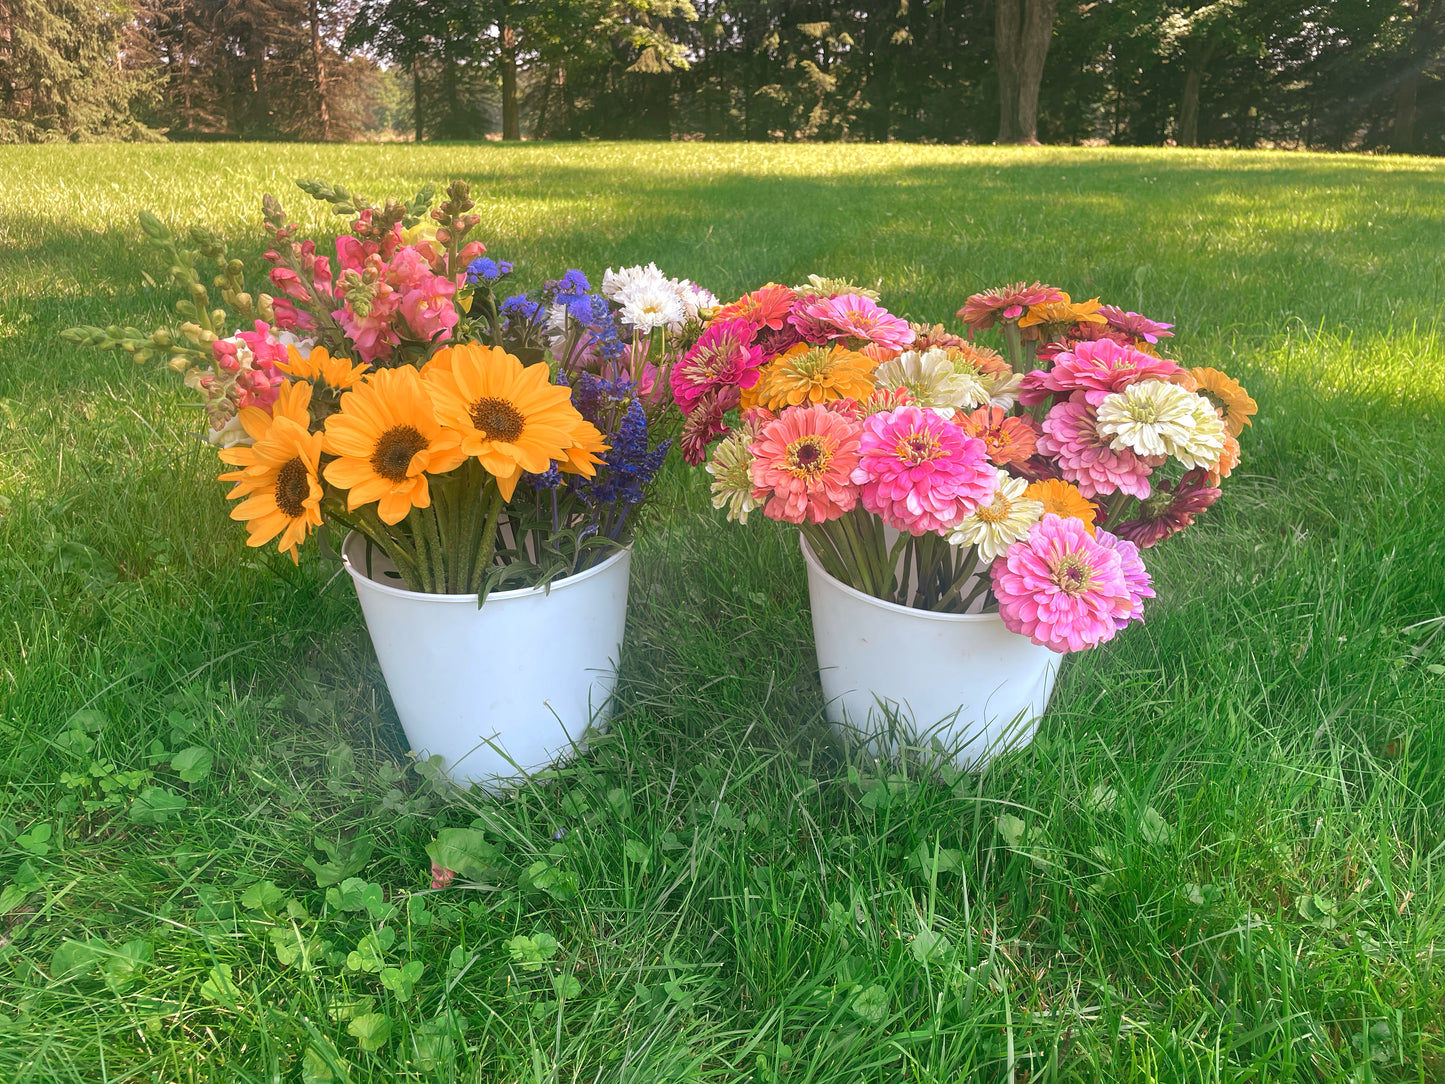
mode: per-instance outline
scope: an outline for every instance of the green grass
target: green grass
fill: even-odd
[[[1249,1081],[1436,1081],[1445,1076],[1445,585],[1445,167],[1426,161],[1218,152],[662,145],[277,148],[235,146],[0,148],[0,910],[0,1078],[9,1081]],[[702,479],[676,469],[637,548],[620,709],[608,738],[557,782],[497,804],[439,792],[411,769],[353,598],[333,567],[246,550],[173,373],[69,348],[55,336],[67,324],[156,320],[170,296],[146,284],[135,211],[214,226],[247,256],[260,253],[259,195],[274,190],[303,222],[334,229],[289,181],[309,174],[344,181],[376,197],[459,175],[471,179],[492,254],[516,260],[524,280],[649,260],[725,294],[814,272],[883,283],[885,303],[916,318],[945,319],[976,288],[1035,276],[1178,323],[1182,357],[1241,377],[1261,404],[1240,471],[1199,527],[1149,556],[1160,592],[1145,625],[1068,664],[1035,742],[974,778],[846,760],[823,728],[801,564],[791,535],[768,522],[730,529],[707,507]],[[478,826],[498,850],[485,886],[429,894],[425,847],[441,827]]]

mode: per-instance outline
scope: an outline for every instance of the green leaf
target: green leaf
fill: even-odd
[[[318,887],[324,888],[337,884],[361,871],[369,859],[373,849],[372,841],[365,839],[356,839],[347,844],[333,844],[319,837],[315,837],[312,842],[314,847],[324,853],[329,861],[323,864],[309,857],[302,863],[315,874]]]
[[[53,954],[50,965],[50,973],[53,980],[62,981],[79,978],[92,972],[103,960],[108,948],[104,940],[93,937],[84,942],[66,938]]]
[[[77,711],[68,719],[65,725],[66,730],[96,733],[103,731],[109,722],[108,716],[96,709],[90,708],[85,708]]]
[[[33,826],[29,831],[15,838],[14,843],[28,853],[38,856],[42,856],[48,853],[50,849],[49,842],[53,835],[53,825],[43,822]]]
[[[1026,823],[1021,819],[1009,814],[1001,814],[996,819],[996,826],[1007,847],[1012,850],[1019,850],[1023,843],[1026,832]]]
[[[466,1018],[454,1012],[445,1012],[434,1019],[422,1025],[411,1033],[414,1055],[419,1067],[427,1073],[446,1069],[455,1063],[456,1047],[454,1036],[460,1037],[466,1026]]]
[[[552,935],[544,931],[536,931],[532,936],[518,935],[508,940],[505,944],[513,960],[526,971],[539,971],[557,954],[558,943]]]
[[[1112,788],[1099,783],[1092,788],[1085,802],[1085,807],[1092,812],[1108,812],[1115,809],[1118,799],[1118,792]]]
[[[133,821],[144,824],[162,824],[188,806],[185,798],[166,787],[145,787],[133,800],[130,810],[130,816]]]
[[[578,879],[575,872],[564,871],[544,858],[531,864],[519,877],[519,885],[524,890],[542,891],[559,902],[567,902],[576,896],[578,889]]]
[[[378,1050],[389,1041],[392,1030],[392,1022],[386,1014],[373,1012],[353,1019],[348,1026],[348,1033],[357,1039],[361,1049],[369,1052]]]
[[[383,921],[391,917],[398,908],[386,902],[382,885],[367,882],[360,878],[351,877],[343,881],[340,886],[327,889],[326,900],[328,905],[342,911],[366,911],[375,921]]]
[[[395,930],[390,927],[384,927],[362,937],[354,951],[348,954],[345,965],[351,970],[378,973],[384,968],[384,953],[391,947],[395,940]]]
[[[232,1011],[236,1010],[242,997],[242,992],[232,979],[232,969],[229,964],[217,963],[212,966],[206,980],[202,983],[201,992],[202,997]]]
[[[1155,845],[1163,845],[1168,843],[1172,835],[1172,830],[1170,826],[1152,805],[1147,806],[1140,821],[1139,829],[1141,837],[1148,843]]]
[[[915,959],[924,964],[935,963],[948,956],[953,950],[952,942],[946,936],[923,926],[910,943],[910,949]]]
[[[485,880],[490,872],[494,870],[499,851],[496,846],[488,842],[483,831],[471,828],[450,828],[441,830],[434,841],[426,847],[426,851],[431,860],[441,867],[453,870],[462,880],[475,882]]]
[[[402,968],[389,967],[383,968],[380,975],[383,986],[394,993],[401,1002],[410,1000],[415,983],[419,980],[424,970],[424,964],[420,961],[409,961]]]
[[[554,990],[559,998],[564,999],[574,998],[581,993],[581,983],[574,975],[565,974],[563,975],[553,975],[552,980]]]
[[[171,767],[186,783],[195,784],[201,782],[210,774],[214,758],[210,750],[201,746],[191,746],[175,754],[171,761]]]
[[[149,941],[138,939],[126,942],[108,954],[104,962],[103,975],[106,984],[113,993],[119,993],[134,980],[141,969],[153,959],[153,946]]]
[[[888,993],[883,986],[874,984],[860,991],[854,996],[849,1006],[852,1012],[871,1024],[881,1025],[888,1015],[889,1003]]]
[[[931,876],[934,868],[935,853],[933,848],[925,841],[920,843],[908,857],[908,865],[926,878]],[[938,874],[948,873],[959,874],[962,870],[962,852],[955,849],[939,848],[936,855]]]
[[[7,915],[21,905],[30,894],[29,890],[13,883],[7,885],[0,893],[0,917]]]
[[[629,839],[624,846],[624,853],[626,860],[640,866],[645,871],[650,864],[651,852],[646,845],[637,840]]]
[[[250,886],[241,894],[240,901],[248,910],[260,910],[271,916],[278,913],[287,898],[285,892],[268,879]]]
[[[350,1080],[348,1063],[342,1059],[324,1038],[316,1036],[318,1042],[308,1046],[303,1056],[301,1080],[303,1084],[349,1084]]]

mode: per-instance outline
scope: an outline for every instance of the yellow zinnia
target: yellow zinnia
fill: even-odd
[[[1226,430],[1229,436],[1238,438],[1246,425],[1253,425],[1250,416],[1257,413],[1257,403],[1248,394],[1241,384],[1221,371],[1211,368],[1195,368],[1188,371],[1197,383],[1197,390],[1208,398],[1215,406],[1223,411]]]
[[[1043,514],[1052,513],[1064,518],[1074,518],[1082,521],[1091,536],[1095,534],[1096,507],[1082,495],[1078,488],[1072,484],[1058,479],[1052,479],[1031,484],[1023,492],[1023,499],[1042,503]]]
[[[220,459],[241,469],[220,474],[219,480],[236,482],[227,499],[245,499],[230,512],[231,518],[247,523],[249,546],[260,547],[279,535],[278,549],[297,561],[297,547],[322,521],[319,506],[323,492],[317,476],[324,435],[309,432],[305,423],[310,385],[284,385],[274,412],[269,415],[259,408],[247,408],[241,412],[241,421],[254,443],[221,449]]]
[[[336,390],[346,390],[354,386],[370,367],[366,362],[352,366],[350,359],[343,356],[332,357],[325,348],[318,346],[313,348],[308,356],[303,357],[294,345],[288,345],[288,362],[277,364],[277,368],[291,376],[311,381],[320,380]]]
[[[582,474],[596,473],[585,446],[600,444],[601,435],[583,419],[570,400],[570,388],[550,384],[548,367],[543,364],[527,366],[501,348],[472,343],[439,350],[434,365],[428,368],[425,385],[432,397],[439,420],[461,434],[461,452],[476,457],[496,479],[504,500],[510,500],[522,473],[544,473],[555,459]]]
[[[348,511],[375,501],[379,517],[389,525],[404,519],[412,508],[427,508],[431,503],[426,473],[444,473],[460,465],[467,456],[459,449],[460,434],[439,424],[429,394],[416,369],[410,365],[370,373],[361,384],[341,397],[339,412],[326,420],[324,451],[339,457],[325,468],[325,480],[347,491]]]
[[[818,347],[797,343],[767,366],[757,385],[756,403],[774,411],[807,403],[821,403],[846,398],[862,401],[868,398],[875,386],[873,373],[878,363],[861,353],[842,346]]]

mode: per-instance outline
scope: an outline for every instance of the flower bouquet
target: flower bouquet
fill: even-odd
[[[436,208],[431,185],[409,202],[370,203],[339,186],[302,180],[301,188],[350,220],[331,257],[299,233],[274,197],[263,201],[270,292],[248,292],[244,265],[204,228],[178,237],[151,214],[140,222],[186,296],[175,305],[181,321],[146,334],[129,327],[72,327],[64,335],[73,342],[120,349],[142,362],[161,355],[201,397],[209,440],[218,446],[234,520],[245,522],[249,546],[275,545],[293,558],[313,531],[332,524],[348,532],[343,548],[395,704],[415,748],[440,755],[458,778],[487,779],[547,764],[601,715],[613,686],[625,612],[630,540],[638,512],[677,432],[669,371],[701,332],[701,314],[717,300],[693,283],[668,278],[653,265],[606,273],[599,292],[575,269],[528,292],[502,296],[513,265],[492,259],[471,235],[479,223],[465,182],[453,182]],[[556,641],[543,670],[518,625],[536,625],[538,637],[570,641],[576,657],[559,659]],[[525,731],[494,742],[499,727],[515,721]],[[493,748],[455,769],[464,754],[491,740]],[[214,298],[201,269],[214,263]]]
[[[766,285],[717,310],[672,373],[673,395],[686,417],[680,441],[686,458],[711,472],[713,504],[741,523],[753,512],[798,525],[803,536],[824,689],[833,721],[857,726],[909,715],[915,739],[930,731],[954,744],[1001,740],[1008,728],[1037,720],[1053,687],[1056,654],[1095,648],[1141,618],[1154,589],[1141,552],[1185,528],[1220,496],[1219,484],[1239,463],[1238,436],[1257,408],[1240,385],[1216,369],[1186,369],[1159,354],[1172,326],[1035,283],[975,294],[958,312],[971,333],[999,331],[1005,351],[888,313],[873,292],[815,277],[803,286]]]

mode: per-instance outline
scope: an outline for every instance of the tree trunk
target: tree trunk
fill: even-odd
[[[1200,93],[1203,75],[1216,49],[1215,41],[1206,41],[1188,55],[1184,93],[1180,106],[1178,146],[1198,147],[1198,126]]]
[[[548,109],[553,93],[553,87],[556,80],[556,66],[549,68],[542,85],[542,92],[533,127],[533,139],[547,138]]]
[[[516,32],[506,21],[504,17],[500,28],[501,38],[502,123],[504,140],[511,141],[520,140],[520,128],[517,95],[517,66],[516,61],[517,39]]]
[[[311,44],[318,101],[322,142],[329,142],[331,138],[326,76],[322,50],[320,42],[318,0],[310,0],[309,13],[311,28]]]
[[[413,59],[412,65],[413,85],[413,107],[415,140],[418,144],[423,141],[422,88],[420,57]]]
[[[1037,126],[1038,102],[1045,61],[1050,45],[1058,0],[995,0],[995,38],[1000,97],[1000,124],[998,142],[1038,145]]]
[[[1400,83],[1395,94],[1395,110],[1390,143],[1391,153],[1405,154],[1412,153],[1414,149],[1414,126],[1420,74],[1413,66]]]

